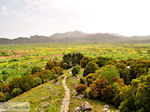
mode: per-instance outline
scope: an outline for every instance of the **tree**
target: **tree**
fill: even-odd
[[[54,77],[53,73],[49,70],[45,70],[39,73],[39,77],[42,79],[42,83],[44,83],[48,81],[53,79]]]
[[[39,67],[36,66],[32,68],[31,73],[32,74],[36,73],[37,72],[41,72],[43,70]]]
[[[138,78],[132,80],[131,85],[127,86],[126,86],[122,89],[120,94],[122,95],[123,101],[121,102],[120,109],[122,112],[126,112],[126,110],[141,112],[145,112],[149,111],[150,107],[150,93],[149,95],[150,91],[150,73],[147,74],[149,75],[143,75]]]
[[[110,83],[114,83],[114,82],[113,78],[118,77],[119,77],[119,73],[115,65],[107,65],[100,68],[100,69],[95,72],[99,74],[98,78],[102,78],[103,77],[107,79]]]
[[[86,79],[87,85],[90,86],[90,84],[93,84],[91,83],[97,79],[99,74],[95,73],[91,73],[89,74],[85,77]]]
[[[84,70],[83,76],[87,76],[89,73],[93,73],[100,68],[98,66],[97,64],[93,62],[89,62],[86,66]]]
[[[97,57],[95,61],[96,61],[96,64],[100,67],[104,66],[108,61],[113,60],[111,58],[103,57]]]
[[[22,91],[20,88],[14,88],[11,93],[12,96],[14,97],[19,95],[23,92]]]
[[[63,74],[63,69],[60,67],[55,67],[52,69],[51,70],[53,74],[58,74],[59,76]]]
[[[131,80],[141,76],[142,75],[143,75],[147,74],[148,70],[148,66],[144,64],[140,63],[135,63],[131,65],[130,68],[130,78],[131,76],[130,80],[131,82]]]
[[[127,84],[131,83],[130,82],[130,78],[131,79],[129,70],[125,64],[123,63],[117,63],[116,66],[119,72],[120,79],[121,78],[125,79],[124,80],[124,83]]]
[[[87,87],[85,84],[79,84],[75,89],[78,94],[82,94],[83,92]]]
[[[83,58],[83,54],[76,52],[72,52],[74,53],[69,53],[64,55],[63,58],[62,62],[61,63],[61,67],[65,69],[71,68],[72,67],[76,65],[79,65],[80,64],[80,60]]]
[[[32,77],[30,76],[23,76],[22,78],[21,76],[20,83],[20,89],[24,92],[31,89],[33,86],[34,88],[34,82]]]
[[[38,85],[42,84],[42,82],[41,78],[37,77],[33,78],[34,82],[34,86],[38,86]]]
[[[56,67],[60,66],[60,62],[55,60],[49,60],[46,65],[45,69],[49,69],[50,70],[54,68],[55,67]]]
[[[81,67],[78,65],[76,67],[75,65],[72,69],[72,72],[73,76],[74,76],[80,72]]]
[[[84,57],[80,60],[80,64],[82,68],[86,68],[85,67],[90,61],[92,61],[92,58],[88,57]]]
[[[11,91],[15,88],[20,88],[20,83],[23,83],[21,81],[21,77],[16,77],[9,82],[10,86],[10,91]]]

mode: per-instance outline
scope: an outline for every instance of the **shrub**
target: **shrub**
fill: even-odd
[[[58,74],[59,76],[63,74],[63,69],[60,67],[55,67],[51,70],[53,74]]]
[[[34,86],[38,86],[38,85],[42,84],[42,82],[41,78],[37,77],[33,78],[34,82]]]
[[[76,91],[78,94],[82,94],[83,92],[87,87],[85,84],[79,84],[76,88],[75,87]]]
[[[81,85],[82,84],[86,84],[86,78],[85,77],[81,77],[80,80]]]
[[[46,65],[45,69],[49,69],[50,70],[54,68],[55,67],[56,67],[60,66],[60,62],[55,60],[49,60]]]
[[[89,73],[93,73],[100,68],[98,66],[97,64],[93,62],[89,62],[86,66],[84,71],[83,76],[87,76]]]
[[[143,75],[147,74],[148,70],[148,65],[140,63],[135,63],[131,65],[130,68],[130,82],[133,78],[134,79],[141,76],[142,75]]]
[[[129,70],[125,64],[121,63],[117,63],[116,66],[119,72],[120,79],[121,78],[125,79],[124,80],[124,83],[127,84],[131,83],[130,82],[130,78],[131,80]]]
[[[2,72],[3,75],[9,74],[8,71],[4,70]]]
[[[85,67],[90,61],[92,61],[92,58],[88,57],[84,57],[80,60],[80,64],[82,68],[86,68]]]
[[[100,67],[104,66],[107,62],[108,61],[113,60],[111,58],[103,57],[100,57],[96,58],[96,64]]]
[[[15,88],[20,88],[20,83],[23,83],[21,81],[21,77],[16,77],[9,82],[10,86],[10,91],[11,91]]]
[[[92,81],[95,81],[97,79],[98,75],[97,73],[92,73],[88,74],[85,78],[86,78],[87,85],[90,86],[91,83],[92,85]]]
[[[75,65],[72,69],[72,72],[73,76],[74,76],[79,73],[81,68],[80,67],[78,64],[76,67]]]
[[[103,67],[96,71],[97,74],[98,72],[99,76],[97,77],[101,78],[104,77],[111,83],[115,82],[114,81],[113,78],[115,77],[119,77],[119,73],[115,65],[107,65]]]
[[[22,91],[20,88],[14,88],[11,93],[12,96],[14,97],[19,95],[23,92]]]
[[[39,67],[33,67],[31,71],[31,74],[33,74],[37,72],[41,72],[43,70]]]
[[[10,91],[10,87],[9,83],[4,83],[2,86],[3,93],[4,92],[9,92]]]
[[[31,89],[33,86],[34,88],[34,82],[32,77],[30,76],[23,76],[22,78],[21,76],[20,83],[20,87],[23,92],[24,92]]]
[[[150,91],[150,73],[147,74],[149,75],[145,75],[141,76],[140,77],[133,80],[132,79],[131,85],[130,85],[123,87],[120,93],[122,95],[123,101],[121,102],[120,109],[121,111],[126,112],[126,108],[127,109],[131,111],[137,111],[137,112],[141,110],[145,112],[149,111],[150,104],[149,100],[150,94],[149,95]]]
[[[101,95],[102,95],[101,99],[106,102],[108,103],[112,103],[112,99],[114,98],[115,94],[113,90],[114,89],[112,85],[106,85],[105,87],[101,89]]]
[[[0,100],[1,102],[5,101],[5,96],[3,92],[0,92]]]
[[[9,78],[7,77],[9,76],[5,75],[3,76],[2,77],[3,81],[5,81]]]
[[[86,88],[84,92],[83,91],[84,96],[88,98],[92,98],[91,91],[89,87],[87,88]]]
[[[45,70],[39,73],[39,77],[41,78],[42,82],[43,83],[44,83],[52,79],[53,79],[53,75],[51,71],[49,70]]]
[[[92,98],[99,98],[99,100],[102,96],[101,91],[101,89],[106,87],[108,84],[108,80],[105,78],[100,78],[102,79],[98,79],[94,81],[93,81],[90,87],[90,91],[91,91]]]

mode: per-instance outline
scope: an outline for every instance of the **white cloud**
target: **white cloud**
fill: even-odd
[[[7,15],[8,14],[7,9],[5,6],[0,6],[0,15]]]

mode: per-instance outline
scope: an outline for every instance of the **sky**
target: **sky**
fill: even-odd
[[[49,36],[55,33],[60,33],[64,32],[77,30],[82,31],[88,33],[117,33],[123,35],[129,36],[140,35],[150,35],[150,0],[0,0],[0,38],[5,37],[9,38],[24,37],[28,37],[32,35],[42,35]]]

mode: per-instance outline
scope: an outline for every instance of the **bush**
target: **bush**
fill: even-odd
[[[23,92],[22,91],[20,88],[14,88],[11,93],[12,96],[14,97],[19,95]]]
[[[110,83],[113,83],[114,82],[113,78],[115,77],[119,77],[119,73],[115,65],[107,65],[103,67],[96,71],[96,74],[97,72],[99,74],[98,78],[102,78],[103,77],[107,79]]]
[[[100,79],[96,79],[98,80],[93,81],[90,87],[90,91],[91,91],[92,98],[99,98],[99,100],[102,96],[101,91],[102,88],[106,88],[104,87],[108,85],[108,80],[106,78],[102,78]]]
[[[113,60],[111,58],[103,57],[99,57],[97,58],[96,59],[96,64],[100,67],[104,66],[108,61]]]
[[[45,69],[49,69],[50,70],[54,68],[55,67],[56,67],[60,66],[60,62],[55,60],[49,60],[46,65]]]
[[[53,79],[54,77],[53,73],[49,70],[45,70],[39,73],[39,77],[42,79],[42,83],[44,83],[48,81]]]
[[[81,77],[80,80],[81,85],[82,84],[86,84],[86,78],[85,77]]]
[[[15,88],[20,88],[20,83],[23,83],[21,81],[21,77],[16,77],[9,82],[10,86],[10,91],[11,91]]]
[[[34,86],[38,86],[38,85],[42,84],[42,82],[41,78],[37,77],[33,78],[34,82]]]
[[[97,79],[98,75],[97,73],[92,73],[88,74],[85,78],[86,78],[87,85],[90,86],[91,83],[92,85],[92,81],[95,81]]]
[[[78,65],[76,67],[75,65],[72,69],[72,72],[73,76],[74,76],[80,72],[81,67]]]
[[[126,112],[126,108],[127,109],[131,111],[137,111],[137,112],[141,110],[145,112],[148,112],[150,108],[150,101],[149,103],[150,97],[150,73],[147,74],[149,75],[145,75],[141,76],[140,77],[133,80],[132,79],[131,85],[130,85],[123,87],[120,94],[122,95],[123,101],[121,102],[120,109],[121,111]]]
[[[5,96],[3,92],[0,92],[0,100],[1,102],[5,101]]]
[[[92,58],[88,57],[84,57],[80,60],[80,64],[82,68],[86,68],[85,67],[90,61],[92,61]]]
[[[23,76],[22,78],[21,76],[20,83],[20,87],[23,92],[24,92],[31,89],[33,86],[34,88],[34,82],[32,77],[30,76]]]
[[[130,78],[131,80],[129,70],[125,64],[121,63],[117,63],[116,66],[119,72],[120,79],[121,78],[125,79],[124,80],[124,83],[127,84],[131,83],[130,82]]]
[[[131,80],[141,76],[142,75],[143,75],[147,74],[148,70],[148,66],[144,64],[140,63],[135,63],[131,65],[130,68],[130,81],[133,81]]]
[[[87,76],[89,73],[93,73],[100,68],[98,66],[97,64],[93,62],[89,62],[86,66],[84,70],[83,76]]]
[[[60,67],[55,67],[51,70],[53,74],[58,74],[59,76],[63,74],[63,69]]]
[[[79,84],[76,88],[75,87],[76,91],[78,94],[82,94],[83,92],[87,87],[85,84]]]
[[[31,74],[33,74],[37,72],[41,72],[43,70],[39,67],[33,67],[31,71]]]
[[[7,77],[9,76],[5,75],[3,76],[2,77],[3,81],[5,81],[9,78]]]
[[[4,83],[2,86],[3,93],[4,92],[10,92],[10,84],[8,83]]]
[[[91,91],[89,87],[87,88],[86,88],[84,92],[83,91],[84,96],[88,98],[92,98]]]

